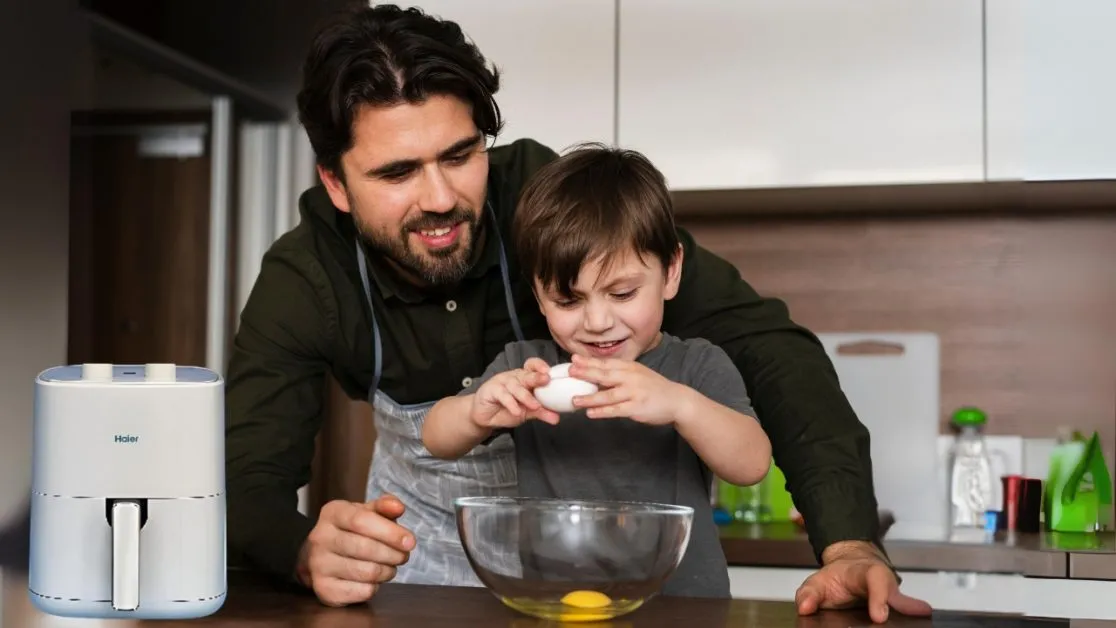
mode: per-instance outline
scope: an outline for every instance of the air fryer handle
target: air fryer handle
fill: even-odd
[[[141,504],[135,501],[120,500],[113,503],[111,508],[112,546],[112,608],[118,611],[135,611],[139,605],[140,535],[141,523]]]

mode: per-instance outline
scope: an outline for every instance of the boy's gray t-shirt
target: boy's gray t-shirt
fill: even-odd
[[[589,419],[583,410],[562,414],[557,427],[532,419],[509,431],[515,443],[520,496],[655,502],[689,506],[695,509],[690,540],[682,563],[661,590],[665,596],[730,597],[727,564],[713,519],[710,495],[713,474],[672,426],[653,426],[622,418]],[[637,360],[670,380],[685,384],[715,401],[755,419],[742,377],[722,348],[702,339],[682,340],[664,333],[660,343]],[[570,356],[549,339],[509,343],[480,377],[460,394],[471,394],[495,374],[522,367],[528,358],[539,357],[551,366],[570,361]]]

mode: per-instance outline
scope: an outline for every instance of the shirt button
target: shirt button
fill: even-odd
[[[473,380],[469,377],[465,377],[462,381],[461,383],[463,388],[467,388],[472,385]]]
[[[457,308],[457,303],[453,300],[448,300],[445,305],[446,310],[450,312],[454,312]]]

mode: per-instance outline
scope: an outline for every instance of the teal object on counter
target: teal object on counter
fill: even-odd
[[[993,534],[997,531],[998,521],[1001,511],[986,511],[985,516],[985,524],[984,531]]]
[[[727,525],[733,523],[734,520],[731,514],[719,507],[715,507],[713,510],[713,519],[715,524],[719,526]]]

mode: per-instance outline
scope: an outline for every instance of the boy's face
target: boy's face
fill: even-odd
[[[535,293],[553,338],[566,352],[592,357],[634,360],[659,342],[665,301],[677,295],[683,255],[680,248],[669,268],[664,269],[658,259],[651,255],[639,256],[633,249],[618,254],[603,275],[600,259],[587,261],[582,267],[573,289],[573,299],[567,299],[555,290],[544,288],[539,281],[535,280]]]

